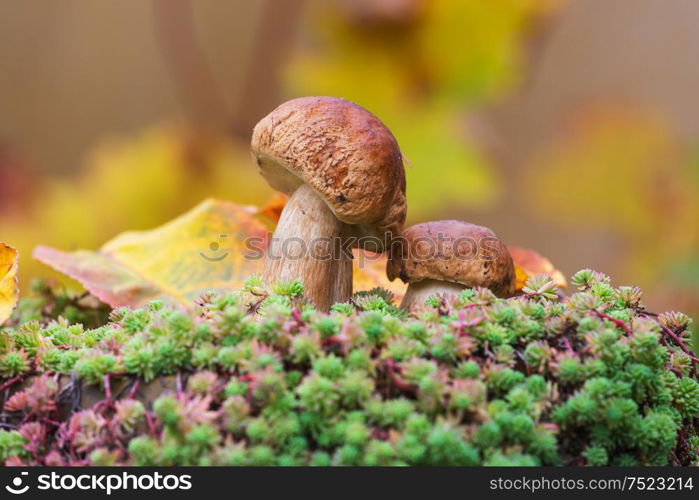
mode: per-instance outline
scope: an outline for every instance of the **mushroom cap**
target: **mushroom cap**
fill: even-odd
[[[392,250],[392,256],[387,265],[387,275],[391,281],[398,277],[405,283],[415,282],[427,279],[433,279],[458,283],[472,287],[487,287],[500,297],[512,296],[515,291],[516,280],[513,261],[507,248],[493,231],[485,227],[454,220],[446,220],[418,224],[407,228],[402,235],[403,246],[402,251]]]
[[[352,226],[349,231],[357,237],[366,236],[376,237],[372,250],[384,251],[391,237],[401,233],[406,216],[405,175],[402,156],[396,140],[386,126],[374,115],[352,102],[337,97],[303,97],[283,103],[260,121],[253,130],[251,148],[258,170],[272,188],[287,194],[293,193],[301,184],[306,183],[321,197],[339,220]]]

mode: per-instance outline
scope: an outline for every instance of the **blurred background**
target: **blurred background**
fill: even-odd
[[[20,248],[22,281],[51,272],[29,258],[38,242],[64,249],[95,248],[123,230],[151,228],[173,218],[210,195],[245,203],[263,204],[273,193],[256,174],[247,150],[253,124],[283,100],[302,95],[334,95],[351,99],[378,115],[394,133],[410,163],[407,171],[410,224],[437,218],[458,218],[490,226],[509,244],[533,248],[550,258],[567,276],[586,266],[612,275],[615,284],[642,285],[649,310],[679,309],[699,317],[699,114],[695,107],[699,78],[699,5],[695,0],[453,0],[61,0],[0,0],[0,239]]]

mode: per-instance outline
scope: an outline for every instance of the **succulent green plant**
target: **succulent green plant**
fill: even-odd
[[[0,460],[9,465],[547,465],[686,465],[699,463],[699,386],[696,357],[687,346],[686,332],[691,320],[681,313],[651,314],[644,309],[637,287],[612,287],[607,276],[585,269],[571,278],[578,291],[565,298],[545,276],[531,278],[521,296],[501,300],[485,289],[466,289],[451,301],[433,296],[409,315],[394,306],[392,295],[378,289],[355,295],[349,303],[335,305],[328,314],[317,312],[303,296],[303,286],[298,280],[265,288],[257,278],[248,281],[243,290],[223,295],[207,294],[189,310],[174,309],[157,302],[137,310],[115,309],[104,322],[86,327],[67,318],[34,314],[26,302],[22,314],[32,319],[3,328],[0,344],[0,388],[9,389],[0,429]]]

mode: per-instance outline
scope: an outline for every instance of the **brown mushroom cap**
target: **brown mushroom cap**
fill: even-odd
[[[372,114],[350,101],[333,97],[304,97],[285,102],[261,120],[254,128],[251,145],[258,169],[271,187],[287,194],[293,193],[301,184],[306,183],[321,197],[339,220],[353,226],[351,232],[356,236],[374,236],[379,238],[383,250],[388,243],[386,234],[400,235],[406,215],[405,178],[402,156],[396,140],[384,124]]]
[[[487,287],[500,297],[506,297],[514,294],[516,282],[513,261],[506,247],[493,231],[485,227],[454,220],[447,220],[417,224],[406,229],[402,235],[404,244],[402,252],[393,251],[393,257],[387,264],[387,275],[391,281],[398,277],[406,283],[416,282],[426,279],[433,279],[458,283],[472,287]]]

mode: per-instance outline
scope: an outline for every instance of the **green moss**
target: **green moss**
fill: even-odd
[[[0,378],[30,377],[22,393],[16,384],[6,410],[19,429],[0,431],[0,460],[15,464],[49,463],[63,466],[81,459],[96,465],[531,465],[656,465],[697,463],[699,400],[699,385],[693,360],[665,331],[686,339],[690,320],[680,313],[644,315],[637,287],[612,287],[608,277],[585,269],[571,279],[580,290],[564,299],[546,277],[531,278],[522,296],[501,300],[485,289],[464,290],[452,303],[436,297],[411,316],[395,307],[392,295],[379,289],[357,294],[352,303],[335,305],[329,315],[317,312],[303,297],[303,285],[297,281],[275,284],[269,292],[257,277],[247,281],[242,291],[223,295],[207,294],[197,306],[186,312],[155,302],[138,310],[118,309],[100,323],[74,324],[86,315],[74,301],[60,310],[63,317],[42,315],[31,307],[46,307],[48,292],[20,307],[22,319],[4,330],[0,350]],[[177,391],[164,389],[145,397],[133,386],[138,401],[128,398],[129,390],[121,390],[90,410],[75,413],[57,427],[43,423],[58,419],[53,403],[59,391],[40,373],[63,373],[61,393],[67,397],[71,374],[102,391],[112,378],[160,385],[162,376],[176,381]],[[42,435],[42,448],[30,454],[33,436]]]

